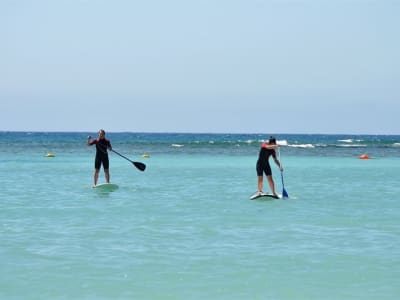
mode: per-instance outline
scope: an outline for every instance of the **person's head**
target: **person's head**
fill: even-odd
[[[276,138],[274,136],[270,136],[268,143],[269,144],[277,145],[276,144]]]
[[[100,138],[104,138],[105,136],[105,131],[102,129],[100,129],[98,133],[98,134]]]

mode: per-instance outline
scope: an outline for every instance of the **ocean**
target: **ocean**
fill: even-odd
[[[147,167],[143,173],[126,159],[110,153],[111,182],[118,184],[120,188],[112,192],[102,192],[92,188],[95,148],[86,146],[86,136],[96,132],[0,132],[0,182],[3,187],[0,196],[0,299],[273,299],[398,299],[400,292],[400,136],[364,135],[319,135],[275,134],[280,146],[284,184],[290,198],[248,200],[257,191],[256,164],[260,143],[269,138],[268,134],[106,133],[115,150],[132,160],[145,163]],[[282,193],[282,179],[278,168],[271,162],[276,190]],[[101,170],[99,182],[104,182],[104,174]],[[369,155],[370,159],[358,159],[363,154]],[[55,157],[45,157],[50,152]]]

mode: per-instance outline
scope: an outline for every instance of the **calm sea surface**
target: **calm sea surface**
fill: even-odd
[[[255,169],[260,143],[269,135],[253,134],[185,134],[107,133],[114,149],[134,161],[140,161],[147,165],[145,172],[140,172],[128,161],[110,152],[111,181],[120,186],[115,192],[100,192],[92,188],[95,147],[86,147],[86,133],[50,133],[0,132],[0,180],[2,187],[0,198],[0,299],[399,299],[400,290],[400,136],[306,135],[276,135],[281,147],[284,181],[289,198],[280,200],[249,200],[249,196],[257,191]],[[277,191],[283,191],[279,170],[273,164],[273,172]],[[360,160],[360,154],[369,154],[370,160]],[[50,151],[55,157],[44,157]],[[101,171],[99,182],[105,181]],[[145,152],[150,158],[141,157]]]

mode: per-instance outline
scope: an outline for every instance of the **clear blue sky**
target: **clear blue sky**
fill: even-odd
[[[130,0],[0,0],[0,130],[37,131],[96,131],[100,128],[110,131],[181,132],[315,133],[349,133],[400,134],[400,10],[400,1],[394,0],[279,0]]]

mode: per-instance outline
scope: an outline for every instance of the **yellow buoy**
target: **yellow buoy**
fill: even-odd
[[[144,158],[149,158],[150,156],[150,155],[145,153],[141,156]]]
[[[46,154],[45,157],[54,157],[56,156],[52,153],[50,152]]]

